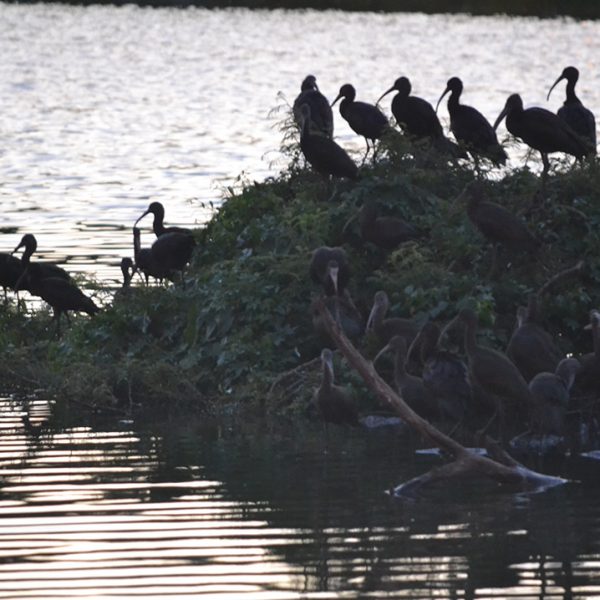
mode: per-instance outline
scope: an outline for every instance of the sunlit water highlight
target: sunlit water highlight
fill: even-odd
[[[525,18],[400,14],[185,9],[156,9],[133,7],[0,4],[0,204],[3,213],[0,251],[11,251],[25,231],[37,234],[41,256],[69,265],[70,270],[97,274],[101,280],[119,279],[119,258],[131,254],[131,226],[152,199],[164,202],[170,224],[201,225],[211,214],[209,203],[220,203],[223,189],[233,184],[242,171],[249,180],[262,180],[286,164],[278,152],[281,136],[276,126],[285,113],[269,117],[270,110],[285,103],[277,94],[280,90],[291,103],[299,90],[300,81],[309,72],[316,74],[321,88],[332,100],[342,83],[354,83],[360,99],[372,102],[402,73],[412,78],[413,92],[435,103],[450,76],[461,75],[465,84],[464,101],[479,108],[491,121],[500,111],[509,92],[520,91],[526,103],[557,109],[565,92],[561,85],[547,104],[545,94],[564,66],[575,63],[581,71],[580,95],[590,108],[600,111],[600,22]],[[358,154],[365,147],[336,112],[336,136],[341,143]],[[389,115],[390,96],[382,104]],[[448,117],[443,105],[440,116]]]
[[[560,465],[561,473],[579,481],[535,496],[513,494],[479,483],[456,486],[430,492],[417,502],[394,502],[383,490],[440,462],[438,458],[419,457],[396,435],[332,429],[327,443],[318,428],[277,433],[250,427],[218,428],[199,422],[171,423],[158,429],[134,429],[125,421],[120,426],[43,424],[48,412],[48,402],[0,398],[0,599],[90,598],[246,598],[250,599],[351,598],[593,598],[600,594],[600,492],[597,461],[577,457]]]

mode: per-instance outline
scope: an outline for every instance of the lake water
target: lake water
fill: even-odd
[[[331,428],[328,442],[318,425],[271,429],[267,424],[231,426],[186,418],[157,426],[78,421],[72,414],[39,431],[24,427],[23,415],[29,413],[31,425],[41,422],[49,410],[47,401],[0,398],[0,599],[84,598],[88,599],[175,598],[263,599],[400,598],[600,598],[600,490],[598,461],[578,456],[541,468],[570,477],[574,481],[541,494],[515,494],[481,482],[445,486],[413,502],[394,500],[384,490],[441,462],[434,457],[416,455],[410,441],[397,435]]]
[[[373,102],[403,73],[413,81],[413,92],[435,103],[450,76],[460,75],[465,83],[464,102],[478,107],[492,121],[499,113],[509,92],[522,92],[525,103],[559,108],[565,91],[560,85],[547,104],[546,93],[565,65],[574,64],[581,70],[580,96],[591,109],[600,108],[600,22],[525,18],[400,14],[185,9],[181,10],[102,6],[78,7],[49,4],[27,5],[0,4],[0,204],[2,212],[0,251],[12,251],[25,231],[36,233],[41,256],[67,264],[70,270],[96,274],[100,280],[117,279],[119,258],[132,254],[131,226],[152,199],[165,203],[169,224],[201,225],[210,215],[210,203],[219,203],[226,186],[235,186],[238,175],[259,181],[284,166],[277,124],[285,113],[272,110],[285,104],[278,91],[291,103],[305,74],[315,74],[323,92],[332,100],[343,83],[354,83],[359,99]],[[362,153],[364,145],[336,112],[336,139],[350,150]],[[439,109],[443,119],[448,119],[445,104]],[[389,116],[390,96],[383,103]]]
[[[50,414],[48,401],[2,397],[0,403],[0,599],[249,598],[600,598],[600,485],[598,462],[581,456],[539,467],[574,481],[537,496],[517,494],[476,483],[434,491],[415,503],[393,501],[384,490],[439,463],[436,458],[416,455],[412,441],[388,434],[333,430],[327,443],[318,424],[272,429],[269,424],[211,423],[201,418],[156,425],[78,417],[77,404],[40,431],[35,426]],[[600,106],[600,22],[446,16],[191,9],[183,10],[0,4],[0,201],[3,213],[0,251],[13,250],[24,232],[36,233],[41,255],[104,280],[117,279],[119,258],[131,254],[131,226],[152,199],[165,203],[168,223],[199,226],[240,174],[259,181],[283,166],[277,123],[284,113],[269,117],[271,110],[296,96],[302,77],[312,72],[331,100],[342,83],[353,82],[361,99],[373,102],[403,73],[412,78],[414,92],[434,103],[453,74],[465,80],[464,100],[494,119],[510,92],[521,91],[526,103],[558,108],[563,98],[561,87],[546,104],[545,93],[564,67],[572,63],[581,69],[580,95],[592,110]],[[337,141],[358,154],[364,145],[336,114]]]

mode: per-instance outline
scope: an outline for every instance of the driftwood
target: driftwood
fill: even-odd
[[[326,330],[348,362],[362,377],[369,388],[402,419],[418,433],[436,445],[446,454],[453,458],[452,462],[445,464],[395,487],[392,492],[395,497],[412,496],[423,487],[432,483],[458,477],[485,477],[502,484],[515,486],[521,489],[538,491],[565,483],[565,479],[546,475],[533,471],[518,463],[503,450],[496,442],[486,437],[488,456],[480,456],[440,431],[434,426],[414,412],[394,390],[379,376],[371,362],[365,359],[344,334],[326,308],[324,302],[320,300],[316,308],[320,312]]]

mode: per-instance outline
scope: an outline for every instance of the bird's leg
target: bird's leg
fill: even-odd
[[[361,167],[363,166],[366,160],[370,150],[370,147],[369,142],[367,138],[365,138],[367,149],[366,147],[366,151],[361,162]]]
[[[60,310],[56,309],[54,309],[54,314],[53,319],[56,320],[56,334],[57,338],[61,338],[60,325]]]
[[[542,187],[545,188],[545,185],[548,172],[550,168],[550,165],[547,153],[541,152],[542,162],[543,162],[542,181]]]

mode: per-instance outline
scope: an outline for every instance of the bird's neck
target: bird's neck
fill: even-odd
[[[323,375],[321,387],[324,390],[330,390],[333,388],[334,380],[333,373],[327,364],[323,364]]]
[[[476,350],[477,346],[476,336],[477,328],[475,324],[470,323],[466,325],[465,332],[464,343],[465,347],[465,351],[469,357],[474,354]]]
[[[163,218],[157,215],[154,216],[153,225],[153,229],[154,233],[158,236],[162,235],[164,233],[165,229],[163,222]]]
[[[34,251],[34,250],[32,246],[26,246],[23,253],[21,258],[22,264],[26,265],[30,263],[30,259]]]
[[[575,92],[575,81],[568,81],[566,88],[566,103],[575,103],[579,104],[581,103],[577,96]]]
[[[454,110],[459,107],[460,103],[460,97],[461,93],[459,92],[452,91],[449,96],[447,104],[449,112]]]

